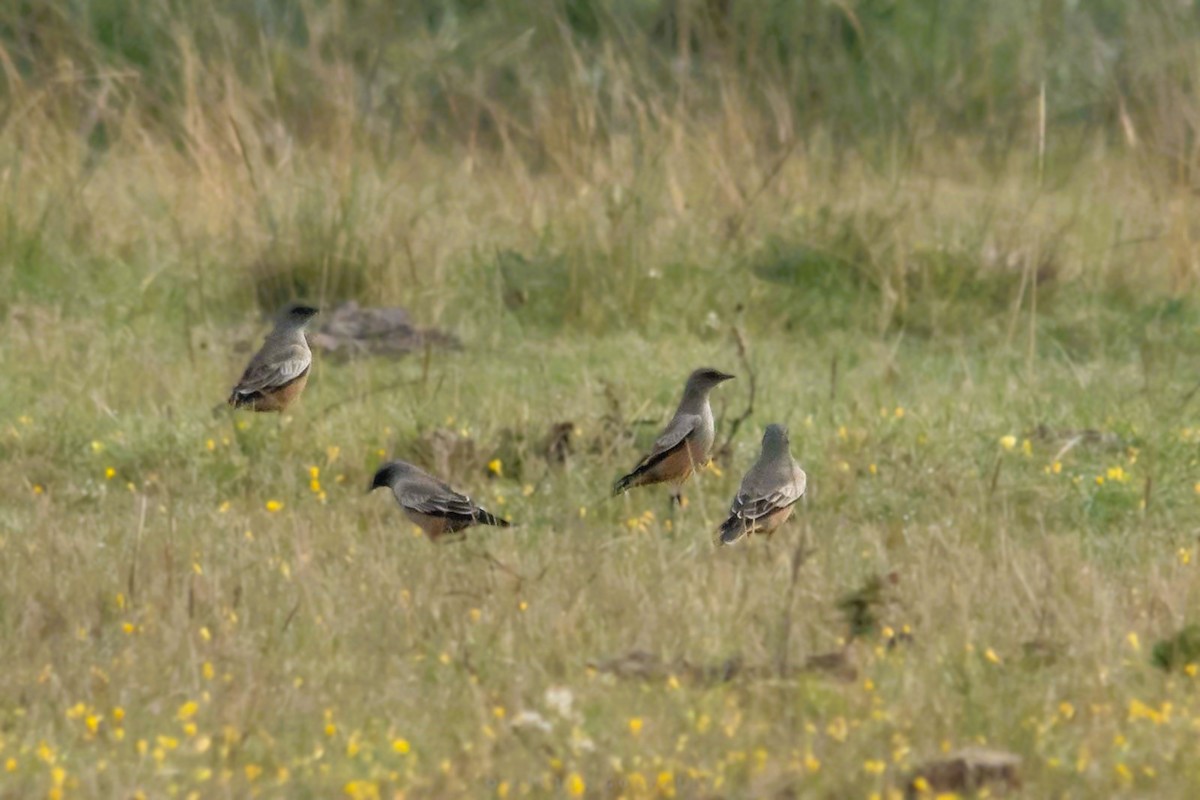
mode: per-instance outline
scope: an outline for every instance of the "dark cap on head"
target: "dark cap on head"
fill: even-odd
[[[398,478],[410,469],[410,465],[400,461],[393,461],[384,464],[377,470],[373,478],[372,483],[368,489],[368,493],[378,488],[391,488]]]
[[[688,379],[688,385],[710,388],[728,380],[732,380],[735,376],[710,367],[702,367],[692,372]]]
[[[294,303],[285,307],[281,312],[279,316],[281,320],[303,323],[308,321],[318,314],[320,310],[315,307],[298,303]]]

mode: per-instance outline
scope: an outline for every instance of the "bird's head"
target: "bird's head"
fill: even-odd
[[[302,304],[291,304],[283,309],[280,315],[280,319],[281,323],[294,327],[301,328],[308,324],[309,321],[319,313],[318,309],[314,307]]]
[[[402,461],[392,461],[381,466],[375,473],[371,484],[368,489],[368,493],[379,488],[392,488],[398,480],[412,470],[412,466]]]
[[[716,386],[735,377],[735,376],[710,367],[704,367],[695,370],[688,378],[686,389],[688,393],[699,392],[706,393]]]
[[[789,435],[788,430],[784,425],[773,423],[766,426],[762,441],[762,448],[764,455],[772,455],[778,453],[786,453],[789,449]]]

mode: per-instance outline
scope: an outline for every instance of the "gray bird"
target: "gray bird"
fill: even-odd
[[[699,467],[707,464],[715,437],[714,421],[709,399],[710,390],[735,376],[711,368],[701,368],[694,371],[688,378],[681,401],[674,416],[655,443],[650,453],[642,459],[632,471],[618,480],[614,486],[614,495],[619,495],[633,487],[668,482],[674,484],[677,489]]]
[[[285,309],[280,315],[274,328],[261,348],[252,359],[228,399],[228,403],[235,408],[248,408],[258,412],[275,411],[282,412],[298,398],[306,385],[312,361],[312,356],[304,332],[306,325],[318,312],[317,308],[301,305],[294,305]]]
[[[477,524],[505,527],[509,527],[510,523],[493,515],[473,502],[469,497],[454,490],[450,486],[411,464],[397,460],[383,465],[375,474],[368,492],[383,487],[390,488],[407,516],[433,540]]]
[[[732,544],[747,534],[761,533],[769,536],[790,517],[796,503],[804,494],[806,487],[806,474],[791,456],[787,429],[780,425],[772,424],[766,427],[758,460],[747,472],[733,501],[728,519],[719,528],[719,544],[724,545]]]

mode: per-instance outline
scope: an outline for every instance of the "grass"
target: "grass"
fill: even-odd
[[[1197,262],[1187,86],[1192,21],[1173,6],[1098,4],[1057,16],[954,8],[930,22],[920,11],[871,2],[792,16],[771,3],[725,24],[642,5],[549,4],[543,16],[484,4],[376,5],[193,9],[150,0],[0,11],[6,115],[0,148],[0,797],[657,796],[898,797],[918,763],[979,742],[1019,754],[1029,796],[1194,796],[1200,781],[1190,759],[1200,707],[1194,652],[1200,519]],[[302,403],[285,417],[213,414],[263,330],[261,312],[290,297],[397,304],[462,336],[464,351],[402,360],[318,361]],[[687,372],[705,363],[740,374],[715,393],[722,440],[745,407],[751,370],[758,395],[727,456],[689,485],[687,508],[672,511],[662,490],[607,497],[671,411]],[[786,423],[811,488],[797,516],[774,540],[716,551],[710,541],[768,422]],[[419,538],[388,496],[364,493],[373,469],[390,456],[444,464],[444,477],[519,526],[439,547]],[[597,668],[637,650],[660,667],[639,678]],[[848,620],[849,597],[876,581],[884,588],[868,619]],[[577,430],[565,464],[545,452],[552,426],[570,421]],[[801,669],[811,656],[844,651],[854,676]],[[763,43],[766,30],[817,43],[802,53]],[[1049,85],[1041,151],[1036,97]],[[1095,60],[1114,41],[1128,57]]]

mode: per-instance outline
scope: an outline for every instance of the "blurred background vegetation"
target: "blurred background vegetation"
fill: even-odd
[[[0,295],[56,298],[199,298],[189,317],[274,306],[290,297],[392,299],[466,327],[579,328],[705,324],[705,311],[764,302],[784,324],[865,324],[876,330],[957,331],[987,317],[1011,335],[1019,308],[1045,313],[1063,283],[1120,305],[1187,296],[1198,272],[1192,204],[1199,158],[1200,9],[1192,2],[893,0],[723,0],[345,1],[15,0],[0,11]]]

